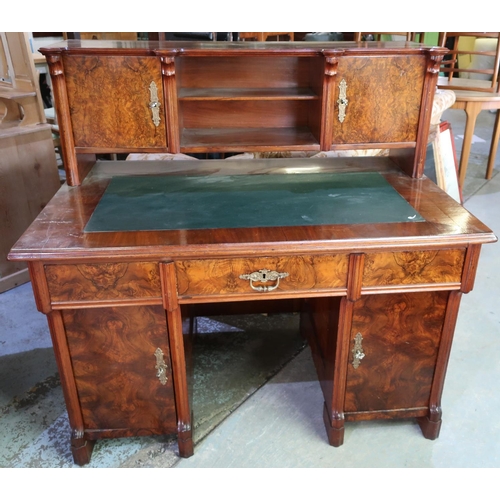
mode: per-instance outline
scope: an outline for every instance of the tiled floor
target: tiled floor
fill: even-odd
[[[434,468],[467,467],[496,468],[500,466],[500,401],[496,385],[500,372],[500,245],[494,244],[483,247],[474,291],[463,298],[443,398],[443,425],[440,438],[435,441],[425,440],[414,422],[364,422],[346,424],[345,445],[339,448],[328,447],[322,419],[322,398],[308,350],[304,351],[268,383],[247,400],[197,446],[193,458],[174,460],[176,468],[233,467],[295,467],[324,468],[367,467]],[[36,311],[29,284],[0,295],[0,406],[5,405],[37,383],[53,374],[55,369],[45,317]],[[497,159],[494,177],[489,183],[484,180],[485,163],[494,115],[483,111],[478,123],[465,192],[465,207],[500,235],[500,158]],[[458,150],[461,145],[460,136],[463,132],[463,111],[448,110],[442,118],[451,122]],[[28,433],[42,435],[45,431],[43,422],[35,415],[26,415],[25,424]],[[39,466],[57,467],[68,466],[42,449],[41,456],[47,460]],[[118,462],[96,459],[95,467],[116,467]],[[0,446],[8,446],[10,438],[0,428]],[[171,466],[160,460],[151,460],[148,466]],[[15,464],[0,463],[2,467],[23,466],[22,461]],[[131,441],[129,447],[137,446]]]

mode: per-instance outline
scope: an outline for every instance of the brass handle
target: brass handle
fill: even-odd
[[[152,112],[152,120],[155,126],[158,127],[160,123],[160,118],[159,109],[161,104],[158,97],[158,90],[155,82],[152,81],[149,88],[150,94],[150,98],[149,107]]]
[[[155,367],[157,372],[156,371],[156,375],[162,385],[165,385],[168,379],[167,376],[167,371],[168,367],[164,360],[164,356],[163,351],[159,348],[157,348],[154,353],[156,359],[156,363]]]
[[[260,292],[269,292],[277,289],[281,278],[289,277],[289,273],[284,272],[280,273],[276,271],[272,271],[267,269],[261,269],[261,270],[253,272],[249,274],[243,274],[238,277],[241,279],[250,281],[250,287],[254,290]],[[265,283],[269,281],[276,281],[275,285],[269,286],[255,286],[254,283],[255,282]]]
[[[363,337],[362,337],[361,333],[358,332],[354,338],[354,347],[351,352],[353,353],[353,358],[352,365],[356,370],[359,366],[361,361],[365,356],[362,346]]]
[[[346,95],[347,83],[343,78],[339,84],[339,97],[337,102],[339,106],[338,118],[341,123],[343,122],[346,116],[346,108],[349,102]]]

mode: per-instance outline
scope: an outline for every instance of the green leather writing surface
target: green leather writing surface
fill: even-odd
[[[157,176],[117,177],[113,178],[85,228],[87,232],[158,230],[287,226],[402,222],[424,220],[379,173],[333,173],[271,175],[195,176]]]

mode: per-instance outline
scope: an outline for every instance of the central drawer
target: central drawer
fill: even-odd
[[[347,286],[348,255],[299,256],[273,257],[231,259],[216,259],[180,261],[175,263],[177,276],[179,297],[222,296],[232,295],[236,296],[252,294],[256,296],[265,295],[290,295],[306,291],[320,291],[345,290]]]

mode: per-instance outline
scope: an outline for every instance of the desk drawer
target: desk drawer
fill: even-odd
[[[366,254],[362,283],[364,287],[375,287],[397,285],[455,283],[461,282],[465,253],[465,249],[451,249],[453,250],[396,252]]]
[[[134,299],[161,297],[161,287],[157,263],[143,262],[134,262],[132,263],[111,263],[67,265],[45,265],[45,271],[49,290],[52,303],[69,302]]]
[[[264,257],[266,258],[236,259],[190,260],[176,263],[179,296],[218,296],[225,295],[270,294],[277,295],[308,290],[323,290],[346,289],[347,283],[348,255],[330,255],[326,256],[289,256],[281,258]],[[251,273],[260,273],[261,281]],[[277,276],[272,274],[273,271],[280,274]]]

